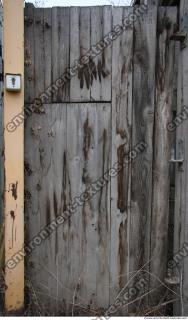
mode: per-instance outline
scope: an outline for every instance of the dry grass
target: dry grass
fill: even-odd
[[[146,265],[144,265],[140,270],[133,272],[128,282],[121,291],[123,292],[130,284],[130,280],[135,282],[140,273],[146,273],[150,277],[155,277],[158,281],[158,287],[140,293],[140,294],[127,301],[127,303],[117,311],[115,315],[117,316],[124,313],[124,310],[126,315],[127,309],[132,311],[128,314],[131,316],[173,316],[173,303],[177,301],[181,301],[181,288],[179,287],[169,286],[145,269]],[[24,316],[64,316],[68,312],[63,309],[64,304],[63,299],[46,295],[46,301],[51,301],[52,305],[54,301],[58,306],[58,310],[56,314],[51,314],[44,303],[45,299],[40,297],[45,293],[37,292],[36,288],[28,274],[26,272],[25,287],[25,295],[26,299]],[[100,316],[104,316],[106,310],[98,309],[84,304],[84,298],[77,299],[77,291],[80,281],[80,277],[73,293],[71,301],[66,301],[69,305],[69,309],[68,313],[73,316],[90,316],[95,317]],[[1,263],[0,282],[0,316],[3,316],[3,310],[5,286],[4,279],[4,271],[3,264]],[[151,305],[152,295],[156,296],[156,291],[161,288],[163,288],[164,295],[159,298],[157,305]],[[1,262],[4,260],[4,245],[2,245],[4,237],[3,232],[1,228],[0,238],[1,242]]]
[[[129,313],[129,316],[173,316],[173,303],[181,300],[181,298],[174,288],[169,287],[163,282],[159,280],[159,286],[142,293],[138,296],[136,296],[130,300],[114,314],[111,315],[111,316],[123,314],[124,310],[126,315],[127,309],[134,307],[135,312]],[[25,316],[52,316],[54,315],[48,312],[43,304],[44,299],[40,299],[42,293],[36,291],[32,283],[31,279],[27,279],[26,283],[27,295],[28,298]],[[90,306],[84,305],[84,298],[79,301],[76,298],[77,288],[77,284],[73,293],[72,301],[67,301],[69,305],[69,309],[68,314],[74,316],[90,316],[95,317],[100,316],[104,316],[106,310],[99,309],[97,310]],[[156,295],[156,290],[161,289],[162,287],[164,290],[164,294],[160,297],[157,305],[147,305],[146,300],[151,302],[152,298],[152,294]],[[62,300],[56,297],[47,296],[52,302],[57,303],[58,301],[59,310],[62,305],[62,311],[57,312],[54,316],[65,316],[65,312],[63,309],[63,298]],[[130,278],[136,280],[135,276],[139,273],[134,271],[134,275]],[[142,272],[148,272],[150,276],[154,276],[146,270],[142,269]],[[124,286],[127,288],[128,283]],[[79,278],[78,284],[80,280]]]

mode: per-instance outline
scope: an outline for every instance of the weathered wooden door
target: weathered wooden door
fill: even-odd
[[[75,213],[60,226],[29,255],[28,267],[29,282],[38,298],[40,308],[48,314],[96,314],[96,311],[107,309],[127,283],[129,278],[144,265],[145,271],[149,270],[149,262],[152,254],[164,256],[163,241],[167,237],[168,219],[163,220],[162,232],[157,233],[165,208],[159,215],[157,210],[152,214],[152,169],[155,173],[157,195],[164,190],[164,179],[169,180],[158,167],[153,168],[153,154],[159,155],[160,147],[154,149],[152,132],[156,132],[156,140],[160,134],[161,127],[154,128],[154,120],[157,82],[157,106],[156,113],[160,123],[167,120],[159,117],[161,108],[165,107],[170,115],[172,92],[170,84],[174,77],[173,62],[169,57],[174,51],[173,43],[169,45],[169,40],[176,22],[176,8],[163,9],[160,14],[161,19],[158,39],[157,37],[157,7],[142,8],[140,12],[137,7],[98,7],[37,9],[27,4],[25,11],[25,110],[42,95],[46,100],[41,105],[39,99],[25,121],[25,202],[27,241],[31,241],[47,225],[60,214],[93,183],[98,181],[116,163],[122,164],[126,155],[142,140],[147,146],[133,161],[129,161],[117,175],[112,175],[110,180],[101,187],[91,199],[80,203]],[[59,87],[60,80],[68,68],[75,67],[68,72],[68,79]],[[89,58],[83,67],[78,66],[80,57],[87,56],[89,51]],[[101,40],[109,34],[114,27],[118,33],[107,38],[108,45]],[[160,104],[164,95],[168,90],[168,99],[164,105]],[[165,276],[165,258],[159,276]],[[123,32],[121,27],[126,19],[130,22]],[[152,267],[152,272],[158,270],[159,259]],[[156,68],[156,46],[158,51]],[[154,201],[157,209],[158,197]],[[149,288],[149,276],[146,281]],[[127,307],[122,312],[126,315]],[[162,60],[163,55],[168,59]],[[164,156],[168,158],[168,151]]]

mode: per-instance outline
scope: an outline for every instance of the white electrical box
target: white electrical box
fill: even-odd
[[[21,75],[19,74],[6,74],[5,79],[6,77],[5,82],[7,92],[8,91],[12,91],[17,92],[21,91]]]

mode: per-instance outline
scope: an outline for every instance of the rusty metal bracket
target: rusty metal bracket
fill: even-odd
[[[180,31],[178,31],[171,36],[170,39],[171,40],[177,41],[181,42],[181,48],[182,50],[187,47],[188,43],[188,16],[187,14],[185,15],[181,18],[180,25]]]

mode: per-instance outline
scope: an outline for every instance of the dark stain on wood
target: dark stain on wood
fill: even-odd
[[[24,198],[27,200],[31,199],[32,195],[31,197],[31,193],[27,190],[25,190],[24,193]]]
[[[85,184],[89,183],[89,176],[87,170],[87,162],[89,158],[89,152],[91,145],[92,130],[89,124],[89,119],[87,118],[84,124],[83,130],[84,128],[83,146],[84,164],[82,178],[83,183]]]
[[[56,219],[58,215],[58,205],[56,193],[54,190],[54,199],[53,197],[54,203],[54,215]],[[55,246],[56,256],[58,253],[58,233],[56,229],[55,234]]]
[[[158,19],[157,32],[159,36],[161,34],[165,31],[163,30],[167,30],[167,31],[171,29],[172,24],[169,18],[169,16],[168,18],[165,14],[164,17],[162,19]]]
[[[10,214],[12,221],[12,247],[13,249],[14,239],[14,227],[15,217],[15,213],[12,209],[10,212]]]
[[[167,38],[165,42],[165,53],[164,57],[165,59],[164,68],[162,67],[162,63],[160,63],[161,59],[160,54],[160,50],[159,46],[157,46],[156,53],[156,84],[159,91],[162,92],[165,90],[166,76],[166,71],[167,73],[166,66],[168,66],[169,52],[170,35],[172,34],[172,24],[169,18],[165,14],[163,18],[158,20],[158,27],[157,32],[158,30],[157,36],[158,42],[159,44],[159,38],[162,33],[166,30],[168,34]],[[174,25],[174,29],[176,26],[177,25]],[[167,101],[166,101],[167,103],[169,102]],[[168,100],[168,95],[167,98]]]
[[[106,148],[107,150],[107,139],[108,139],[107,135],[107,131],[108,130],[104,129],[103,134],[103,174],[104,176],[106,169],[105,171],[106,155],[108,158],[108,154]],[[108,204],[107,206],[108,198],[108,188],[109,187],[105,186],[105,221],[106,231],[108,231],[108,209],[107,211]]]
[[[10,211],[10,215],[14,222],[15,218],[15,212],[14,211]]]
[[[42,187],[41,188],[41,183],[39,181],[36,186],[36,190],[39,191],[41,191]]]
[[[28,46],[26,42],[25,47],[25,54],[24,61],[24,65],[27,67],[32,65],[31,52],[29,45]]]
[[[55,191],[54,192],[54,214],[56,218],[58,214],[58,208],[57,197]]]
[[[83,129],[84,133],[83,142],[83,146],[84,164],[82,177],[82,181],[86,186],[90,183],[90,179],[87,166],[87,162],[89,158],[89,151],[91,146],[92,130],[92,129],[89,124],[89,121],[88,116],[84,123]],[[82,241],[84,242],[83,245],[87,243],[86,233],[87,219],[86,202],[84,202],[82,212],[82,224],[83,236]]]
[[[147,49],[148,48],[143,45],[139,49],[135,50],[134,61],[135,64],[137,64],[142,67],[145,74],[142,74],[146,76],[147,76],[147,72],[149,67],[149,53]]]
[[[31,176],[33,172],[31,168],[29,163],[28,162],[24,162],[24,171],[26,175]]]
[[[89,65],[90,70],[91,74],[91,86],[93,83],[94,78],[96,81],[97,77],[97,71],[96,66],[93,60],[93,59],[90,58]]]
[[[12,194],[12,196],[16,201],[17,199],[17,192],[18,182],[17,182],[14,184],[13,182],[11,190]]]
[[[124,222],[122,221],[119,227],[119,252],[118,250],[119,258],[119,284],[120,288],[123,288],[125,286],[126,280],[125,268],[127,257],[127,251],[126,253],[127,244],[126,246],[127,240],[127,231],[126,233],[127,228],[126,226],[127,222],[126,221]]]
[[[42,168],[46,167],[45,166],[44,155],[45,157],[44,148],[39,148],[40,158],[41,169]]]
[[[86,204],[86,202],[84,202],[82,212],[82,244],[84,249],[85,247],[85,246],[87,242],[86,232],[87,220]]]
[[[110,73],[107,69],[106,71],[105,62],[105,57],[103,52],[102,58],[102,62],[99,58],[97,65],[96,64],[90,56],[89,61],[90,62],[83,67],[84,68],[79,68],[78,71],[78,78],[80,81],[80,88],[83,89],[85,83],[88,90],[90,89],[90,86],[92,86],[94,80],[98,80],[101,84],[102,78],[106,78]]]
[[[50,29],[52,27],[48,24],[50,23],[45,22],[44,25],[46,29]]]
[[[66,198],[67,198],[66,195],[66,180],[67,164],[67,160],[66,153],[64,150],[63,159],[63,174],[62,189],[61,200],[63,203],[63,211],[65,211],[67,206],[66,201],[67,201]]]
[[[87,161],[88,159],[89,150],[91,145],[91,138],[92,130],[90,126],[89,125],[89,119],[87,118],[84,124],[84,139],[83,148],[84,160]]]
[[[127,193],[125,189],[127,184],[125,183],[124,178],[125,173],[124,172],[124,167],[118,175],[118,195],[117,206],[121,213],[124,213],[126,210],[126,201],[125,196]],[[118,161],[121,165],[122,164],[125,156],[124,148],[125,146],[124,144],[120,146],[119,147],[117,151]]]
[[[28,27],[33,24],[33,19],[31,17],[27,16],[26,15],[24,20],[25,22],[25,26]]]
[[[24,204],[27,211],[27,208],[31,206],[32,202],[31,200],[32,196],[30,192],[31,191],[25,190],[24,191]]]
[[[50,224],[51,220],[51,214],[50,205],[50,201],[47,197],[46,204],[46,225]]]
[[[108,221],[107,202],[107,196],[108,188],[105,184],[104,188],[102,185],[100,192],[99,201],[99,206],[98,215],[99,213],[98,220],[98,227],[99,241],[99,245],[104,246],[105,246],[106,232],[108,232]],[[104,176],[105,172],[106,155],[107,155],[106,151],[107,137],[107,132],[105,128],[103,131],[103,171],[102,176]],[[103,205],[102,198],[105,197],[105,208]]]
[[[125,129],[117,128],[116,133],[117,131],[117,136],[119,134],[123,140],[124,139],[127,137],[126,130]]]

